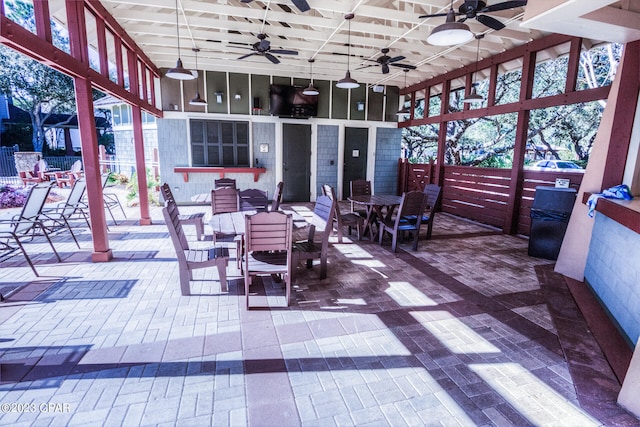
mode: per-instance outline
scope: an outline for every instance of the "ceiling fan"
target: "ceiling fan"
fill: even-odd
[[[292,0],[292,2],[301,12],[305,12],[309,10],[310,10],[310,6],[306,0]],[[241,0],[242,3],[249,3],[253,1],[254,0]]]
[[[370,59],[366,59],[377,63],[368,65],[358,68],[358,70],[375,66],[381,66],[383,74],[388,74],[390,70],[389,65],[393,66],[406,69],[416,69],[416,66],[408,64],[397,63],[405,59],[405,56],[400,56],[392,57],[388,56],[389,48],[382,48],[381,50],[382,56],[381,56],[374,60]]]
[[[497,31],[506,28],[504,24],[498,20],[488,15],[484,15],[483,13],[487,13],[515,8],[524,6],[527,4],[527,0],[514,1],[507,1],[488,6],[486,1],[480,0],[465,0],[459,7],[458,12],[454,12],[454,16],[463,16],[457,22],[463,22],[469,19],[475,19],[481,23]],[[434,17],[447,16],[449,13],[438,13],[440,14],[423,15],[418,18],[429,18]]]
[[[256,36],[260,40],[250,45],[253,52],[242,56],[237,59],[241,60],[254,55],[258,55],[266,57],[270,61],[274,64],[280,63],[280,60],[273,55],[274,54],[299,55],[297,51],[284,49],[271,49],[270,42],[267,38],[267,34],[261,33]]]

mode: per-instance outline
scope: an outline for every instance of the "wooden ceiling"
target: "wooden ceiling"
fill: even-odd
[[[193,47],[199,48],[198,65],[200,69],[246,73],[268,74],[308,78],[310,73],[309,59],[314,58],[313,78],[338,80],[344,77],[348,60],[352,77],[362,83],[404,86],[405,73],[398,67],[391,67],[387,75],[375,61],[382,48],[389,48],[389,57],[404,56],[398,63],[414,65],[418,68],[405,74],[409,85],[476,61],[477,42],[473,40],[462,45],[442,47],[430,45],[426,40],[432,29],[445,21],[444,17],[420,19],[421,15],[448,12],[451,0],[404,1],[400,0],[308,0],[311,10],[302,13],[291,0],[255,1],[244,3],[239,0],[178,0],[178,16],[181,57],[186,68],[196,68]],[[176,28],[176,0],[100,0],[103,4],[159,68],[174,67],[178,56]],[[487,34],[480,44],[479,58],[484,58],[541,37],[548,33],[520,27],[525,7],[489,13],[507,26],[498,33],[474,19],[466,20],[473,33]],[[299,55],[275,55],[281,62],[275,65],[263,56],[255,55],[239,60],[241,56],[248,54],[259,33],[266,33],[273,49],[295,50]],[[350,11],[356,15],[351,21],[351,56],[348,57],[349,22],[344,17]],[[464,0],[454,0],[453,6],[456,12]],[[488,0],[489,6],[504,0]]]

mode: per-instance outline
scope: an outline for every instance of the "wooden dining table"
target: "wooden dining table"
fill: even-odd
[[[354,203],[365,207],[366,215],[364,226],[363,234],[366,235],[368,230],[370,236],[375,239],[375,236],[373,228],[379,221],[391,218],[396,206],[400,205],[403,196],[393,195],[358,195],[349,197],[348,200]]]

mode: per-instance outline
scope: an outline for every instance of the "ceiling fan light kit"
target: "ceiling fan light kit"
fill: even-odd
[[[178,46],[178,57],[176,67],[170,69],[166,72],[165,76],[169,78],[180,80],[192,80],[196,78],[191,72],[183,67],[183,64],[181,59],[179,26],[178,18],[179,14],[178,5],[178,0],[176,0],[175,4],[176,20],[177,48]]]
[[[350,23],[351,19],[353,19],[355,15],[352,13],[348,13],[345,17],[349,24],[348,33],[348,43],[347,66],[347,70],[344,78],[337,82],[336,87],[343,89],[354,89],[359,87],[360,85],[355,79],[351,78],[349,69],[350,61],[349,62],[350,54],[350,45],[351,47],[350,38]]]

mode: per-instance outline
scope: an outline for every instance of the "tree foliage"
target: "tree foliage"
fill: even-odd
[[[527,146],[530,161],[546,156],[558,159],[571,159],[585,164],[588,160],[606,102],[602,100],[596,102],[559,106],[530,112]],[[472,119],[447,122],[445,164],[494,167],[512,167],[517,115],[513,113],[492,117],[481,117]],[[610,85],[614,77],[621,54],[622,45],[610,44],[583,51],[581,55],[577,90]],[[425,162],[436,156],[439,125],[424,125],[403,129],[403,148],[405,157],[416,162]],[[568,57],[561,57],[555,60],[536,64],[533,92],[533,97],[544,97],[564,93],[568,64]],[[510,104],[518,101],[520,95],[521,69],[499,74],[496,89],[496,105]],[[448,106],[449,112],[462,111],[463,90],[452,90]],[[432,96],[428,104],[430,115],[439,110],[440,97]],[[488,81],[476,82],[476,92],[487,97]],[[417,107],[424,110],[424,103]],[[421,109],[416,115],[424,114]]]

